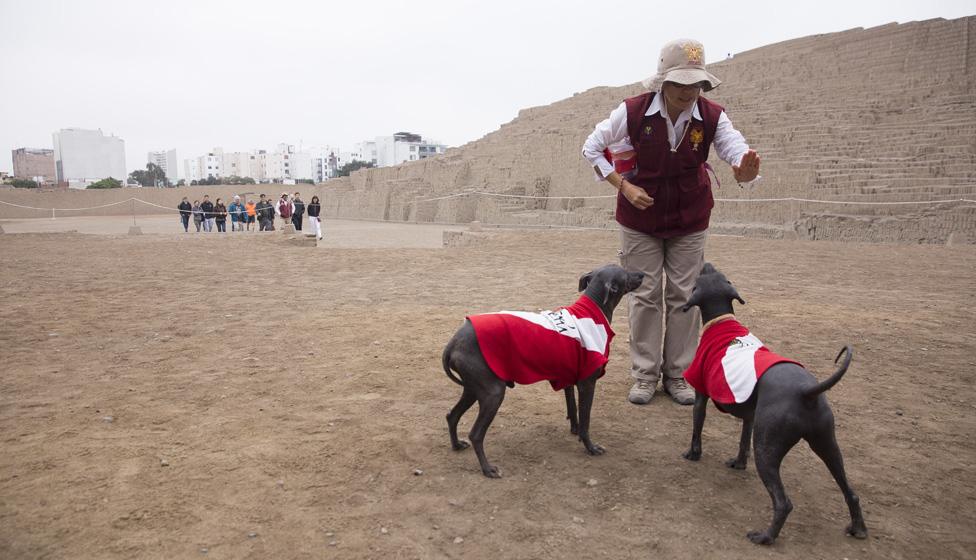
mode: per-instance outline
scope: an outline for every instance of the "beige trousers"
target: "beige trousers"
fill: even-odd
[[[701,316],[697,307],[685,312],[680,309],[689,298],[704,261],[704,248],[707,230],[676,238],[661,239],[621,226],[621,265],[626,269],[644,272],[645,277],[641,286],[629,294],[630,348],[632,362],[631,375],[637,380],[658,381],[663,373],[666,378],[679,378],[692,361],[696,350]]]

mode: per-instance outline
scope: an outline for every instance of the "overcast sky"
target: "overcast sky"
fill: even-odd
[[[534,0],[307,1],[284,0],[102,1],[0,0],[0,170],[12,171],[10,150],[21,147],[52,148],[52,132],[66,127],[97,128],[125,139],[127,169],[144,168],[147,151],[176,148],[180,161],[219,145],[229,152],[273,148],[278,142],[348,149],[353,143],[406,130],[454,146],[473,141],[513,119],[521,108],[548,104],[596,86],[630,84],[653,74],[660,45],[676,37],[692,37],[704,41],[707,62],[767,44],[813,34],[939,17],[949,19],[976,14],[973,1],[693,2]]]

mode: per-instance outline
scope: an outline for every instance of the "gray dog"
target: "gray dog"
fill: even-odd
[[[707,262],[702,269],[690,299],[683,308],[700,307],[703,322],[702,337],[694,360],[684,376],[696,390],[691,448],[682,456],[696,462],[701,456],[701,435],[708,399],[712,399],[718,409],[743,420],[738,456],[725,463],[730,468],[745,469],[751,434],[757,471],[771,497],[774,513],[770,526],[763,531],[750,531],[747,537],[756,544],[770,544],[774,542],[793,507],[783,487],[779,472],[782,459],[800,439],[804,439],[825,464],[841,489],[850,512],[851,523],[846,530],[847,534],[862,539],[868,535],[857,495],[848,484],[841,453],[835,437],[834,418],[824,393],[840,380],[851,362],[851,347],[845,346],[835,360],[845,355],[844,363],[827,379],[821,383],[799,364],[774,354],[734,319],[732,299],[745,303],[725,276]]]
[[[442,357],[443,368],[447,376],[464,388],[458,402],[446,416],[453,450],[464,450],[469,444],[457,438],[457,424],[464,413],[477,401],[479,412],[469,434],[484,475],[491,478],[500,478],[499,470],[487,461],[483,444],[486,432],[501,404],[507,387],[549,380],[554,390],[564,389],[571,432],[579,437],[589,454],[600,455],[605,450],[589,439],[589,421],[596,380],[603,374],[613,333],[610,327],[613,312],[623,295],[637,288],[643,280],[643,273],[626,271],[617,265],[607,265],[584,275],[579,281],[579,290],[584,292],[577,302],[568,307],[545,313],[506,312],[469,316],[444,349]],[[577,413],[574,385],[579,393],[579,409]]]

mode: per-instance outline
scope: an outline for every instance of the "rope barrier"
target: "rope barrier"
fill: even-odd
[[[780,202],[784,201],[795,202],[801,202],[825,204],[852,205],[902,205],[925,204],[940,204],[961,202],[976,203],[976,200],[966,199],[952,199],[917,201],[870,202],[825,200],[817,199],[809,199],[788,197],[786,198],[752,199],[715,199],[716,202]]]
[[[0,204],[4,204],[10,206],[27,209],[50,211],[78,211],[98,209],[119,205],[128,202],[139,199],[133,197],[128,199],[121,201],[98,206],[78,208],[45,208],[28,206],[11,203],[0,200]]]
[[[745,203],[804,202],[802,203],[865,206],[914,205],[934,205],[956,203],[976,203],[976,200],[963,198],[915,201],[855,201],[812,199],[793,197],[782,197],[780,198],[715,198],[715,202]],[[547,196],[517,195],[479,191],[472,191],[437,197],[402,202],[401,205],[408,205],[438,201],[470,196],[485,196],[499,198],[550,200],[596,199],[615,199],[617,195],[578,196]],[[73,208],[55,208],[37,207],[17,204],[0,200],[0,204],[18,208],[42,211],[61,212],[70,212],[100,209],[132,202],[136,202],[150,206],[174,212],[185,212],[178,209],[132,197],[125,200],[97,206]],[[191,213],[205,213],[201,211],[190,210]]]
[[[926,204],[940,204],[961,202],[968,203],[976,203],[976,200],[960,198],[952,199],[917,201],[896,201],[892,202],[850,201],[813,199],[789,197],[780,198],[764,198],[760,199],[742,198],[715,198],[715,202],[750,202],[757,203],[780,202],[801,202],[827,204],[856,205],[903,205]],[[550,200],[595,199],[615,199],[617,195],[579,196],[547,196],[515,195],[500,193],[494,193],[482,191],[469,192],[412,201],[407,201],[401,204],[414,204],[444,200],[473,195],[507,198]]]

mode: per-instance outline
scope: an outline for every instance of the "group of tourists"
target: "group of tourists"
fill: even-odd
[[[230,205],[225,205],[221,198],[211,201],[209,195],[203,195],[202,200],[194,200],[191,204],[188,198],[184,196],[178,207],[184,231],[188,233],[191,218],[197,231],[212,232],[215,226],[218,232],[226,232],[226,224],[229,217],[233,231],[275,231],[275,219],[279,218],[285,223],[291,223],[297,232],[303,231],[303,219],[307,212],[311,232],[318,240],[323,238],[320,218],[321,206],[318,196],[313,196],[307,206],[297,191],[290,199],[288,192],[283,192],[277,201],[270,200],[265,194],[261,194],[258,202],[248,201],[244,203],[239,195],[235,195]]]

